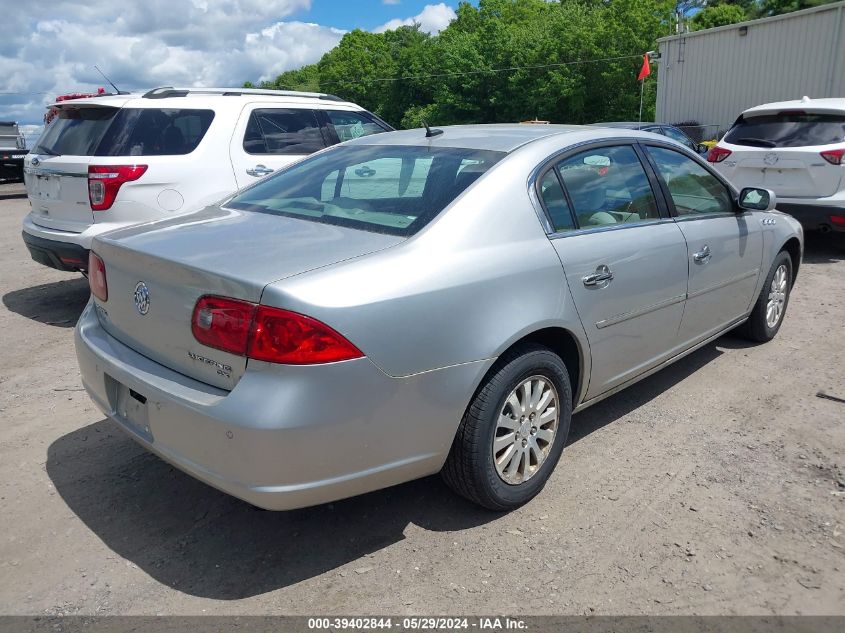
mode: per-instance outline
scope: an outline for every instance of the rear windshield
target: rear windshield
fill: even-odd
[[[436,148],[413,146],[379,146],[340,146],[299,162],[237,195],[226,205],[237,209],[274,214],[375,232],[406,236],[416,233],[471,184],[506,154],[500,152],[455,148]]]
[[[818,114],[799,112],[782,112],[775,114],[745,117],[741,116],[725,136],[725,141],[732,144],[767,148],[784,147],[797,147],[836,144],[845,141],[845,115],[831,114]]]
[[[47,128],[33,151],[37,153],[84,156],[127,156],[182,155],[192,152],[203,138],[214,117],[213,110],[183,109],[84,107],[74,108],[64,107],[59,110],[59,115]]]

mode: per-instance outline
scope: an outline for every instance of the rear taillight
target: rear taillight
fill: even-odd
[[[845,157],[845,149],[838,149],[832,150],[824,151],[820,153],[823,158],[829,163],[833,165],[843,165],[843,157]]]
[[[104,302],[108,301],[108,290],[105,265],[102,259],[92,251],[89,252],[88,273],[89,286],[92,294],[100,300]]]
[[[831,215],[830,218],[831,223],[842,227],[845,227],[845,216]]]
[[[88,168],[88,185],[89,199],[92,210],[99,211],[110,209],[122,184],[139,179],[147,170],[147,165],[121,165],[117,166],[91,165]]]
[[[328,326],[310,317],[285,310],[234,299],[211,296],[204,296],[199,299],[194,309],[192,320],[192,331],[196,340],[204,345],[253,359],[274,363],[303,365],[335,362],[362,357],[362,352],[340,334]]]
[[[250,331],[254,318],[257,306],[249,302],[213,296],[204,296],[199,299],[195,306],[192,319],[192,332],[197,341],[207,346],[240,355],[246,354]]]
[[[254,327],[251,334],[247,357],[268,362],[301,365],[334,362],[358,358],[363,355],[356,347],[341,335],[326,325],[310,317],[280,309],[266,306],[258,306]]]
[[[726,149],[718,146],[713,146],[709,151],[707,157],[707,161],[713,163],[718,163],[724,160],[732,153],[731,150]]]

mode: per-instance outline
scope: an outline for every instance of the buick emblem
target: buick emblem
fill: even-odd
[[[774,165],[778,162],[779,158],[777,154],[772,152],[768,152],[770,153],[765,154],[764,159],[763,158],[765,164],[770,166]]]
[[[134,295],[134,301],[136,309],[141,315],[145,315],[148,313],[150,305],[150,294],[148,288],[144,282],[139,281],[135,288]]]

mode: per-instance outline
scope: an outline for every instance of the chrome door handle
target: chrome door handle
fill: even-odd
[[[255,177],[259,177],[267,175],[275,171],[263,165],[259,164],[251,168],[246,169],[247,174]]]
[[[702,250],[693,254],[693,258],[696,263],[706,263],[710,260],[711,256],[711,252],[708,245],[705,245]]]
[[[607,265],[601,265],[597,267],[595,274],[582,277],[582,281],[585,286],[599,286],[603,287],[613,279],[613,274]]]

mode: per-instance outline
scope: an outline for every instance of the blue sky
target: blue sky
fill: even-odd
[[[270,79],[282,72],[314,62],[339,42],[345,32],[357,28],[378,32],[417,22],[426,32],[437,33],[453,19],[459,0],[127,0],[50,0],[46,2],[27,1],[10,4],[0,24],[0,120],[15,120],[24,125],[30,143],[38,133],[46,105],[57,95],[73,92],[94,92],[105,83],[94,68],[95,63],[123,90],[140,90],[163,85],[186,86],[240,86],[246,80]]]

